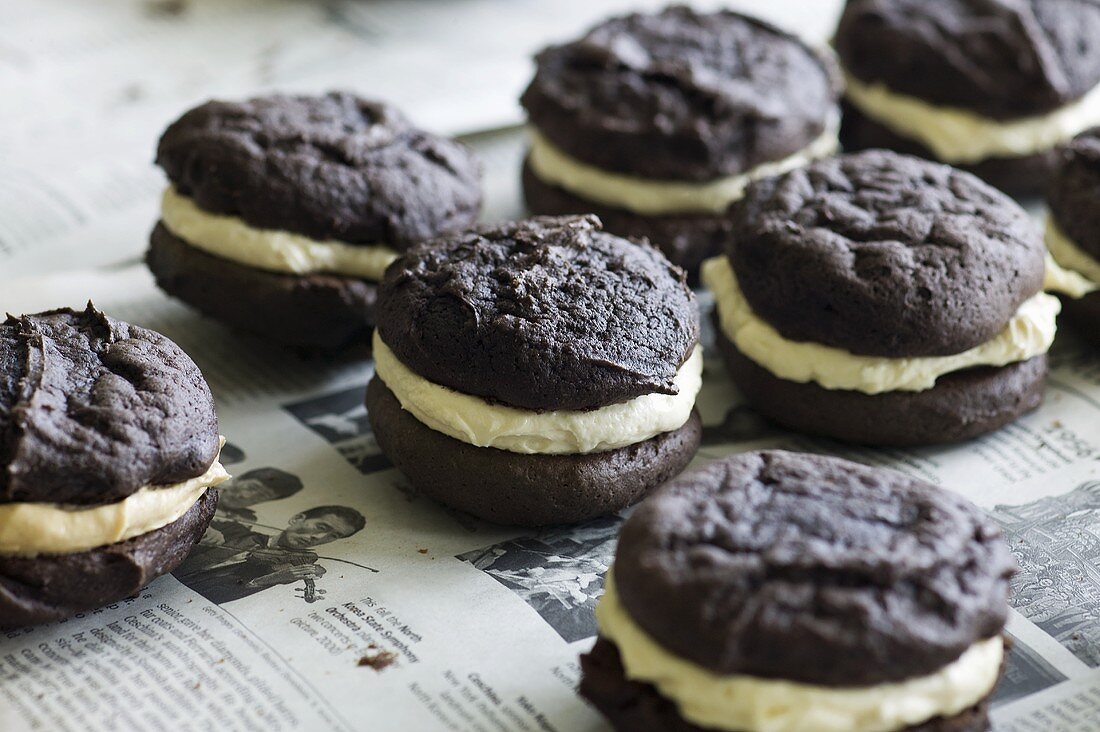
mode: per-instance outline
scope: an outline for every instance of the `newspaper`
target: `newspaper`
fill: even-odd
[[[561,732],[606,729],[599,716],[576,695],[578,655],[591,646],[596,629],[593,617],[623,514],[572,527],[524,531],[492,526],[419,497],[379,452],[362,401],[372,364],[352,359],[339,363],[296,357],[203,319],[155,291],[148,274],[137,266],[108,273],[44,277],[7,283],[0,305],[11,312],[30,312],[90,298],[112,315],[162,331],[182,345],[202,367],[217,398],[228,468],[236,476],[207,535],[189,560],[136,597],[61,623],[9,633],[0,643],[0,730],[26,730],[440,730]],[[903,470],[964,494],[989,511],[1003,528],[1023,569],[1015,581],[1009,630],[1014,642],[1005,678],[996,692],[993,716],[998,732],[1098,730],[1100,720],[1100,356],[1069,336],[1054,349],[1049,394],[1043,408],[993,435],[961,446],[912,450],[874,450],[849,447],[780,431],[745,406],[728,382],[708,331],[705,382],[699,402],[706,426],[697,465],[737,451],[769,447],[818,451]],[[342,529],[318,531],[302,518],[330,508],[328,518]],[[263,482],[283,487],[276,498],[254,491]]]
[[[568,39],[609,14],[662,7],[666,0],[555,0],[551,2],[518,2],[514,0],[307,0],[117,0],[91,3],[84,0],[0,0],[0,101],[0,277],[114,264],[139,257],[164,183],[153,162],[156,141],[166,125],[186,109],[209,98],[242,98],[272,91],[315,93],[344,88],[393,102],[423,127],[446,134],[466,134],[515,126],[523,121],[517,99],[533,72],[532,53],[552,41]],[[840,0],[774,0],[770,2],[697,0],[698,7],[740,6],[822,42],[834,25]]]
[[[443,0],[415,3],[399,0],[117,0],[110,2],[0,0],[0,99],[0,308],[15,314],[94,301],[114,316],[156,329],[176,340],[201,365],[216,395],[226,446],[222,459],[236,477],[208,534],[188,562],[135,597],[67,621],[7,634],[0,642],[0,730],[448,730],[540,732],[607,729],[599,716],[575,695],[579,655],[593,643],[593,614],[625,512],[576,527],[526,531],[491,526],[417,496],[377,449],[362,402],[370,361],[305,359],[231,332],[160,295],[139,264],[164,180],[151,162],[155,141],[166,122],[202,98],[345,88],[394,101],[426,128],[463,136],[486,159],[486,219],[519,216],[518,168],[523,146],[517,97],[531,72],[530,53],[615,11],[658,8],[664,0]],[[1048,400],[1042,409],[989,437],[958,447],[915,450],[864,450],[794,435],[772,427],[741,402],[709,345],[701,408],[707,426],[697,465],[736,451],[769,447],[819,451],[902,470],[966,494],[1001,523],[1021,563],[1008,630],[1015,643],[992,712],[998,732],[1100,730],[1100,356],[1066,334],[1055,347]],[[834,26],[837,0],[746,0],[727,4],[760,13],[820,43]]]

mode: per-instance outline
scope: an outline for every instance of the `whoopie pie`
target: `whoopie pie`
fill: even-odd
[[[416,242],[467,227],[477,218],[481,201],[480,166],[465,145],[418,129],[390,104],[335,92],[317,96],[265,96],[241,102],[211,101],[194,108],[170,125],[159,141],[156,160],[169,179],[146,259],[159,287],[215,319],[286,345],[333,350],[370,341],[378,279],[400,252]]]
[[[405,252],[389,267],[379,288],[378,325],[373,344],[376,371],[366,393],[370,422],[381,449],[420,491],[448,505],[500,524],[535,525],[575,522],[623,509],[681,470],[690,462],[700,442],[700,419],[693,406],[701,384],[702,358],[696,301],[682,272],[651,246],[604,233],[596,216],[541,218],[485,226],[420,245]]]
[[[769,23],[732,11],[701,13],[680,5],[652,14],[634,14],[608,19],[573,42],[549,47],[537,56],[537,73],[521,98],[530,122],[531,145],[522,173],[528,208],[536,214],[598,213],[607,230],[623,236],[646,237],[694,278],[703,259],[718,252],[729,231],[726,210],[751,180],[790,169],[837,150],[839,78],[831,59]]]
[[[1060,305],[1056,297],[1044,293],[1045,253],[1041,233],[1018,203],[973,175],[944,165],[887,151],[866,151],[823,160],[784,175],[754,183],[732,214],[732,233],[724,254],[705,263],[702,278],[715,295],[718,342],[734,381],[756,409],[779,424],[812,434],[874,445],[919,445],[966,440],[998,428],[1040,405]]]
[[[1059,279],[1057,290],[1062,297],[1066,316],[1079,332],[1100,344],[1100,126],[1080,134],[1060,151],[1059,164],[1053,176],[1048,196],[1049,212],[1046,229],[1046,244],[1057,267],[1050,267]]]
[[[958,495],[900,473],[825,456],[769,451],[737,454],[676,478],[647,499],[627,518],[596,614],[599,632],[594,648],[582,658],[581,692],[622,732],[988,732],[988,699],[1003,672],[1010,581],[1017,565],[995,522]]]
[[[109,318],[90,304],[83,312],[66,309],[8,318],[0,327],[0,628],[6,629],[56,620],[129,597],[180,564],[211,522],[218,497],[213,488],[229,477],[218,461],[220,442],[212,395],[197,365],[176,345],[161,334]]]
[[[1043,0],[1039,2],[989,2],[985,0],[847,0],[833,41],[847,82],[841,138],[846,151],[882,147],[930,158],[964,168],[1014,195],[1043,193],[1057,160],[1056,148],[1084,129],[1100,123],[1100,4],[1089,0]]]

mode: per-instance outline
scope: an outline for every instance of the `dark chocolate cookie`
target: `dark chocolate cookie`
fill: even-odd
[[[615,729],[624,732],[715,732],[685,721],[674,703],[663,697],[652,685],[626,679],[618,649],[610,641],[600,638],[589,653],[581,656],[582,676],[579,692],[607,717]],[[950,718],[938,717],[917,725],[909,726],[897,732],[989,732],[988,711],[989,701],[987,697],[977,704]]]
[[[171,524],[126,541],[76,553],[25,558],[0,555],[0,628],[13,628],[53,621],[135,595],[156,578],[171,571],[180,564],[202,536],[213,517],[217,501],[216,491],[208,490],[185,514]]]
[[[537,73],[521,100],[534,126],[556,146],[581,161],[608,170],[656,179],[705,180],[741,173],[768,161],[782,159],[803,148],[821,135],[838,96],[837,76],[831,65],[797,38],[759,20],[729,11],[701,14],[685,7],[671,7],[655,15],[634,14],[607,20],[576,41],[546,49],[537,56]]]
[[[579,455],[531,455],[469,445],[425,426],[403,408],[381,379],[373,378],[368,386],[366,402],[372,429],[381,449],[420,492],[445,504],[499,524],[531,526],[578,522],[624,509],[684,469],[696,453],[701,437],[701,420],[695,412],[683,427],[639,443],[608,451]]]
[[[1100,259],[1100,126],[1082,133],[1076,137],[1060,151],[1058,168],[1051,181],[1048,197],[1051,215],[1061,231],[1081,249],[1096,259]]]
[[[1008,119],[1038,115],[1072,102],[1100,83],[1100,5],[1093,0],[1021,0],[1014,2],[991,2],[979,0],[847,0],[833,43],[847,72],[866,83],[882,82],[894,92],[916,97],[933,104],[965,108],[990,118]]]
[[[1044,394],[1048,363],[1045,355],[999,367],[981,367],[950,373],[940,377],[933,388],[918,392],[894,391],[871,395],[856,391],[826,389],[815,383],[799,383],[779,378],[743,355],[720,331],[716,338],[732,380],[757,412],[786,427],[804,433],[866,445],[887,446],[917,446],[962,442],[993,431],[1040,407]]]
[[[1063,308],[1064,316],[1075,330],[1096,344],[1100,346],[1100,292],[1092,292],[1079,299],[1063,298]]]
[[[398,248],[442,233],[461,230],[475,221],[481,204],[480,167],[470,151],[460,143],[416,129],[394,106],[336,92],[314,97],[273,95],[242,102],[211,101],[187,112],[167,129],[158,145],[156,160],[179,191],[209,212],[238,216],[255,227],[292,231],[318,239],[334,239],[350,243],[383,244]]]
[[[378,328],[381,338],[402,363],[422,377],[456,390],[529,410],[573,410],[598,408],[649,393],[675,394],[674,376],[698,343],[699,319],[696,302],[681,270],[668,262],[655,248],[604,233],[596,216],[580,217],[544,217],[480,227],[466,233],[430,241],[407,252],[390,266],[379,288]]]
[[[697,284],[700,266],[703,260],[719,253],[729,236],[730,220],[727,215],[690,214],[650,216],[642,215],[624,209],[592,202],[571,193],[562,188],[545,183],[534,174],[529,165],[525,163],[522,174],[524,197],[530,210],[540,214],[559,215],[590,213],[599,217],[606,231],[621,236],[633,239],[645,239],[661,250],[670,261],[685,270],[692,284]]]
[[[220,322],[281,342],[304,348],[333,351],[358,344],[368,348],[378,285],[362,279],[325,274],[293,275],[263,271],[208,254],[176,237],[162,224],[158,224],[152,233],[146,262],[160,288]]]
[[[89,304],[84,313],[67,309],[9,318],[0,327],[0,502],[41,502],[85,505],[115,502],[148,485],[177,483],[203,474],[213,463],[219,451],[218,425],[211,393],[197,366],[177,345],[158,333],[109,318]]]
[[[1059,156],[1057,149],[1049,149],[1034,154],[1018,157],[991,157],[972,164],[953,164],[956,168],[973,174],[1002,191],[1018,197],[1038,196],[1046,193],[1049,182],[1056,168]],[[840,131],[840,141],[843,149],[850,152],[878,148],[882,148],[935,161],[937,156],[921,143],[913,139],[901,136],[886,126],[872,119],[847,102],[842,102],[843,116]]]
[[[669,651],[722,675],[742,674],[829,686],[871,685],[930,674],[955,660],[974,643],[1000,634],[1006,621],[1010,580],[1017,564],[994,522],[962,497],[901,473],[824,456],[772,451],[737,455],[686,474],[665,485],[637,509],[624,525],[615,560],[616,589],[625,610],[645,632]]]
[[[733,231],[726,251],[745,296],[755,313],[791,340],[817,342],[859,354],[892,357],[938,356],[960,353],[991,339],[1005,327],[1022,303],[1041,290],[1045,270],[1043,237],[1025,211],[1010,198],[973,176],[950,167],[886,151],[874,150],[823,160],[781,176],[755,182],[733,210]]]

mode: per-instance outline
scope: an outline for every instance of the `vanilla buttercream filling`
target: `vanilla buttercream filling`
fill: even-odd
[[[699,214],[720,214],[743,196],[747,186],[755,180],[780,174],[805,165],[814,160],[832,155],[838,150],[839,116],[831,115],[824,132],[805,148],[781,160],[762,164],[744,173],[701,182],[649,179],[607,171],[584,163],[570,156],[555,146],[534,128],[530,130],[530,145],[529,160],[533,173],[545,183],[562,188],[582,198],[644,215]]]
[[[1052,267],[1048,262],[1047,274],[1048,280],[1047,289],[1059,292],[1072,298],[1077,299],[1100,289],[1100,261],[1082,249],[1062,231],[1052,217],[1047,217],[1045,240],[1051,258],[1056,265]]]
[[[974,643],[959,658],[931,674],[900,681],[860,687],[829,687],[742,675],[720,675],[665,649],[634,621],[619,600],[611,573],[605,579],[605,592],[595,610],[600,635],[617,645],[627,679],[653,684],[661,695],[675,703],[684,719],[699,726],[733,732],[895,732],[939,716],[952,717],[978,703],[992,691],[998,679],[1004,653],[1004,643],[1000,636]]]
[[[1022,157],[1049,150],[1087,129],[1100,123],[1100,85],[1094,88],[1080,98],[1048,113],[1011,120],[995,120],[961,108],[933,105],[915,97],[896,93],[880,82],[867,84],[846,73],[846,97],[864,114],[904,137],[919,141],[942,162],[972,164],[992,157]]]
[[[703,355],[698,345],[674,377],[677,394],[646,394],[623,402],[585,411],[566,410],[539,412],[491,403],[479,397],[463,393],[427,380],[407,368],[375,332],[373,343],[376,374],[397,398],[402,407],[427,427],[476,447],[490,447],[522,454],[585,454],[625,447],[680,428],[690,419],[702,381]]]
[[[921,391],[933,388],[938,378],[949,373],[977,366],[998,367],[1032,358],[1047,352],[1054,338],[1060,303],[1055,296],[1040,292],[1022,304],[1004,329],[992,339],[961,353],[944,356],[901,358],[889,358],[854,354],[842,349],[813,342],[788,340],[752,310],[726,257],[722,256],[704,261],[702,269],[702,281],[714,294],[721,330],[742,354],[781,379],[801,383],[813,382],[827,389],[847,390],[873,394],[895,391]]]
[[[250,267],[278,273],[301,275],[327,273],[378,281],[390,263],[397,258],[398,252],[383,244],[354,244],[333,240],[319,241],[298,233],[253,227],[238,217],[207,212],[198,207],[191,198],[178,193],[173,186],[168,186],[162,196],[161,221],[170,232],[190,245],[207,253]]]
[[[91,507],[41,503],[0,503],[0,556],[27,556],[52,555],[86,551],[98,547],[118,543],[164,527],[176,521],[195,505],[205,492],[230,478],[220,462],[216,461],[203,475],[170,486],[147,486],[117,502]]]

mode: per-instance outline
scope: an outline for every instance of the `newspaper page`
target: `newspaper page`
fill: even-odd
[[[527,531],[491,526],[417,496],[377,449],[362,401],[372,363],[350,358],[340,363],[296,357],[205,320],[156,292],[146,271],[136,266],[111,273],[33,278],[4,286],[0,306],[15,313],[93,300],[111,315],[163,331],[188,351],[202,367],[216,395],[226,447],[222,458],[234,475],[210,530],[187,562],[134,598],[51,625],[12,632],[0,641],[0,730],[30,730],[430,730],[564,732],[608,729],[576,693],[579,654],[590,647],[596,630],[593,617],[624,515],[601,518],[579,526]],[[997,732],[1100,730],[1100,356],[1067,334],[1055,347],[1045,406],[992,436],[959,446],[910,450],[864,450],[781,431],[752,412],[729,384],[708,333],[704,389],[699,402],[706,426],[697,465],[748,448],[782,448],[822,452],[901,470],[967,495],[997,519],[1019,560],[1008,632],[1014,642],[1005,677],[996,692],[993,715]]]
[[[164,183],[153,163],[156,141],[166,125],[188,108],[210,98],[238,99],[270,92],[312,93],[341,88],[394,103],[424,128],[451,135],[506,128],[523,122],[518,99],[533,70],[531,55],[550,42],[572,38],[605,16],[629,10],[652,10],[667,4],[665,0],[555,0],[551,2],[519,2],[515,0],[171,0],[35,0],[0,0],[0,277],[114,264],[140,256]],[[740,6],[822,43],[834,24],[840,0],[811,0],[816,12],[806,13],[807,0],[739,1],[695,0],[698,7]]]

